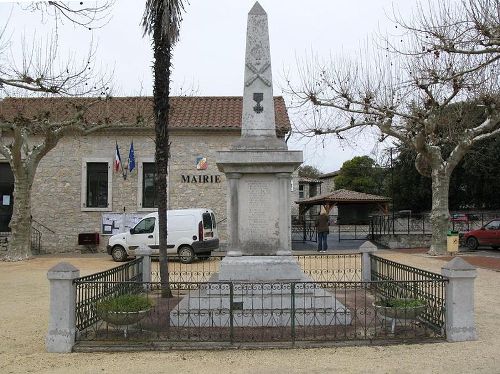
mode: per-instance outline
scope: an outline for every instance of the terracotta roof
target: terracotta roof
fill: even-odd
[[[170,97],[171,108],[169,128],[176,129],[240,129],[242,117],[242,97],[222,96],[212,97]],[[153,127],[153,119],[152,115],[153,101],[152,97],[114,97],[107,101],[99,102],[91,107],[85,112],[84,119],[90,123],[108,121],[112,124],[130,127]],[[45,114],[59,121],[70,119],[75,107],[81,105],[87,105],[96,99],[93,98],[8,98],[0,101],[0,118],[11,119],[20,114],[27,118],[31,118]],[[282,135],[290,130],[290,122],[283,97],[279,96],[274,98],[277,131]]]
[[[351,203],[364,202],[387,202],[391,200],[391,199],[387,197],[369,194],[353,191],[343,189],[339,189],[327,194],[320,195],[309,198],[303,199],[295,202],[300,204],[317,205],[327,203],[347,202]]]

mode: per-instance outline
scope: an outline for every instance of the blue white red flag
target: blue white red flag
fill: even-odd
[[[118,146],[116,141],[116,148],[115,155],[114,168],[115,172],[117,172],[122,168],[121,159]]]

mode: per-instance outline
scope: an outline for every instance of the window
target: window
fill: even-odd
[[[89,208],[107,208],[108,204],[108,167],[107,163],[87,163],[87,183],[86,206]]]
[[[304,186],[303,184],[299,184],[299,198],[304,198]]]
[[[496,230],[500,229],[500,221],[492,221],[485,226],[486,230]]]
[[[135,234],[141,234],[152,233],[154,232],[155,222],[155,218],[153,217],[148,217],[150,218],[146,218],[141,221],[134,227],[133,232]]]
[[[111,162],[109,159],[84,159],[82,166],[82,180],[81,203],[81,207],[83,211],[112,211],[112,181]]]
[[[156,211],[158,204],[156,193],[156,184],[155,180],[156,170],[154,160],[154,158],[142,158],[138,164],[137,195],[137,211]],[[168,192],[169,184],[169,173],[167,173],[167,208],[169,205],[169,196]]]
[[[142,172],[142,208],[156,208],[157,206],[156,194],[155,171],[155,163],[143,163]]]
[[[209,230],[213,229],[212,228],[212,218],[210,213],[203,213],[203,215],[202,216],[204,229]]]

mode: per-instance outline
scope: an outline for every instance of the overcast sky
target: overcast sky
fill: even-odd
[[[275,95],[281,95],[285,72],[295,69],[297,58],[313,53],[321,57],[356,51],[363,45],[371,42],[377,32],[384,32],[395,26],[389,19],[394,5],[404,16],[409,16],[415,7],[415,0],[408,0],[395,2],[390,0],[260,0],[261,4],[268,14],[269,22],[272,64]],[[181,87],[186,90],[196,89],[196,95],[242,95],[247,14],[255,0],[189,0],[181,27],[180,40],[174,51],[173,81],[176,95]],[[108,71],[113,70],[113,90],[115,96],[152,95],[151,51],[150,40],[142,37],[140,23],[145,1],[131,0],[117,0],[111,12],[112,19],[102,28],[90,31],[68,24],[60,27],[57,31],[64,57],[70,50],[83,57],[88,50],[90,39],[98,42],[96,60]],[[358,139],[350,145],[340,143],[333,138],[306,142],[293,137],[289,143],[289,149],[303,149],[305,163],[318,167],[323,172],[338,170],[343,162],[357,155],[372,154],[375,142],[368,139]],[[23,35],[27,39],[44,37],[54,26],[51,22],[42,23],[39,15],[30,14],[11,2],[0,0],[0,27],[8,21],[8,34],[14,55]]]

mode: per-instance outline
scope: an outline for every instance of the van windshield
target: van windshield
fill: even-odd
[[[204,229],[211,230],[212,228],[212,218],[210,214],[211,213],[203,213],[202,218],[203,216],[203,223]]]

